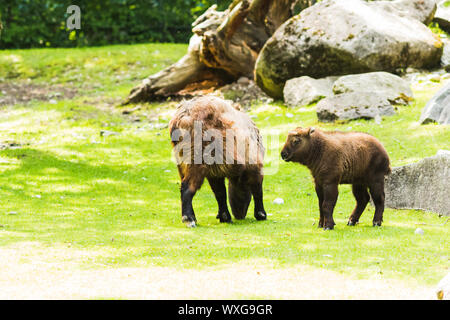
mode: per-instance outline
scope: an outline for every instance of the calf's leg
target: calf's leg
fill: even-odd
[[[352,191],[357,203],[350,217],[347,225],[352,226],[356,225],[359,221],[360,217],[365,209],[370,199],[370,197],[366,186],[362,185],[354,185],[356,184],[352,185]]]
[[[324,220],[323,226],[324,230],[330,230],[334,229],[335,223],[333,219],[333,213],[335,205],[337,201],[338,195],[338,184],[324,184],[322,188],[324,198],[322,204],[322,208]]]
[[[323,193],[323,189],[321,185],[318,185],[316,182],[315,189],[316,193],[318,197],[318,199],[320,215],[318,226],[319,228],[323,228],[324,222],[323,210],[322,208],[324,197]]]
[[[224,178],[208,178],[209,183],[213,192],[214,192],[218,205],[218,213],[217,218],[222,222],[232,222],[231,216],[228,209],[227,202],[227,196]]]
[[[380,177],[370,184],[369,187],[370,194],[373,200],[375,207],[375,212],[373,220],[373,226],[382,226],[384,207],[385,203],[384,182],[384,177]]]

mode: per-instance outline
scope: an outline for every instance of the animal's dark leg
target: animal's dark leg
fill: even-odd
[[[240,220],[245,218],[246,216],[251,199],[251,193],[250,189],[246,180],[243,180],[238,177],[229,178],[228,191],[228,196],[231,209],[234,218]]]
[[[195,225],[196,220],[194,212],[192,205],[192,201],[193,197],[195,194],[196,190],[193,190],[189,188],[189,184],[187,181],[183,181],[181,185],[180,192],[181,190],[182,215],[182,222],[183,222],[189,227],[195,227],[196,223]]]
[[[324,220],[324,230],[330,230],[334,229],[335,223],[333,219],[333,213],[335,205],[337,201],[338,195],[338,184],[324,184],[323,189],[324,199],[322,203],[322,208]]]
[[[213,192],[214,192],[218,205],[218,213],[217,218],[220,219],[220,222],[232,222],[231,216],[227,204],[227,196],[224,178],[208,178],[209,183]]]
[[[369,185],[369,191],[375,205],[375,212],[373,220],[373,226],[381,226],[383,219],[383,215],[385,202],[384,183],[384,176],[380,178],[379,178]]]
[[[319,209],[320,213],[320,217],[318,225],[319,228],[323,228],[324,221],[323,210],[322,208],[324,196],[323,194],[323,190],[322,186],[316,183],[315,188],[316,193],[318,197]]]
[[[252,193],[254,201],[254,217],[258,220],[265,220],[267,219],[267,215],[264,208],[263,199],[263,190],[262,185],[263,179],[263,175],[258,174],[255,176],[252,175],[249,179],[250,189]]]
[[[361,215],[365,209],[370,199],[370,197],[366,186],[362,185],[352,185],[352,191],[354,196],[356,200],[356,206],[353,211],[350,217],[349,218],[348,224],[349,226],[353,226],[357,224],[359,220]]]
[[[191,176],[187,175],[183,181],[182,181],[180,190],[181,192],[182,214],[182,220],[186,225],[188,227],[196,227],[196,219],[192,204],[192,200],[196,192],[201,186],[204,180],[204,176],[196,175],[198,176]]]

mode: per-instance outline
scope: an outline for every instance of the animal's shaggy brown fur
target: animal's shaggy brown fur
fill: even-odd
[[[368,188],[376,207],[373,222],[373,226],[381,226],[384,208],[384,177],[391,172],[388,154],[380,142],[374,137],[366,133],[354,132],[341,132],[337,131],[327,132],[317,129],[299,127],[289,133],[287,140],[281,153],[282,158],[286,161],[298,162],[308,167],[315,181],[316,190],[319,200],[320,214],[319,227],[332,230],[335,224],[332,215],[338,195],[338,184],[352,184],[353,193],[357,201],[357,205],[349,219],[348,225],[354,225],[358,222],[361,215],[370,199]]]
[[[219,210],[217,217],[222,222],[231,222],[231,217],[228,210],[226,198],[225,177],[229,180],[228,196],[233,215],[237,219],[245,218],[252,194],[255,202],[255,217],[259,220],[266,219],[262,198],[263,163],[264,149],[259,131],[252,120],[244,113],[233,107],[229,102],[214,96],[204,96],[185,101],[180,104],[173,118],[169,124],[170,133],[181,180],[182,220],[189,226],[195,226],[196,219],[192,206],[192,198],[201,186],[205,178],[207,178],[218,202]],[[223,162],[212,161],[208,163],[207,159],[201,159],[206,152],[213,157],[218,156]],[[236,145],[237,140],[244,141],[245,150],[239,149]],[[227,145],[227,136],[232,138],[233,145]],[[208,136],[211,131],[214,137]],[[200,144],[201,148],[195,148]]]

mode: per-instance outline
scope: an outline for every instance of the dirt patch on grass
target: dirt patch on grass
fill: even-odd
[[[0,150],[11,149],[18,149],[22,148],[23,145],[17,142],[13,141],[0,141]]]
[[[76,96],[77,92],[76,88],[72,88],[58,84],[52,85],[40,84],[36,84],[25,82],[5,82],[0,84],[0,105],[11,105],[27,103],[34,100],[41,101],[47,101],[50,103],[55,103],[59,100],[67,99],[71,99]]]
[[[0,275],[0,299],[95,299],[99,298],[148,299],[250,299],[254,298],[277,299],[434,299],[434,288],[419,286],[411,287],[400,281],[385,279],[357,280],[334,272],[300,265],[288,268],[276,268],[268,261],[249,261],[200,270],[180,270],[169,267],[139,267],[127,268],[104,265],[94,263],[95,257],[103,253],[66,247],[43,247],[36,243],[26,243],[0,248],[0,260],[2,264]]]

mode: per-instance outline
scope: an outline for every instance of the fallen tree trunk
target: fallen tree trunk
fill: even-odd
[[[257,57],[265,43],[278,27],[294,14],[315,3],[315,0],[235,0],[224,12],[216,11],[217,5],[211,7],[192,24],[193,35],[190,41],[187,54],[176,63],[144,80],[141,84],[133,89],[124,104],[165,99],[171,96],[195,94],[197,90],[216,88],[236,80],[242,76],[253,79],[254,68]]]

